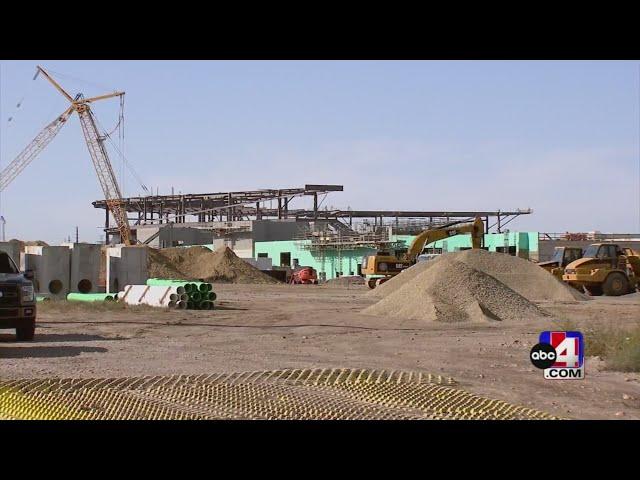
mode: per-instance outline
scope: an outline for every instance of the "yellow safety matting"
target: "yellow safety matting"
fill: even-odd
[[[398,371],[353,369],[296,369],[225,374],[157,376],[101,379],[37,379],[0,381],[0,419],[290,419],[556,419],[546,413],[469,393],[456,387],[453,379],[422,373]]]

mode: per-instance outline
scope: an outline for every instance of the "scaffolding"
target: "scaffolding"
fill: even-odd
[[[301,227],[294,238],[294,244],[301,250],[309,251],[312,256],[320,262],[320,279],[326,279],[326,261],[328,256],[335,260],[338,266],[336,270],[336,276],[342,276],[343,257],[345,252],[350,251],[352,252],[359,249],[393,250],[405,248],[405,242],[392,240],[393,233],[391,228],[378,229],[368,232],[356,232],[338,221],[331,223],[320,223]],[[351,264],[349,264],[349,271],[353,271]]]

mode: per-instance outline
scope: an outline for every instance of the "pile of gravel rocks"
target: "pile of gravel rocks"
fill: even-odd
[[[395,278],[378,288],[386,287],[383,292],[383,297],[380,301],[364,310],[364,313],[420,320],[448,322],[480,322],[513,321],[547,317],[548,313],[497,279],[481,270],[473,267],[451,255],[445,255],[436,260],[420,263]]]

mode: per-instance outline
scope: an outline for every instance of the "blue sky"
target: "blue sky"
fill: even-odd
[[[328,197],[326,205],[359,209],[470,210],[533,208],[535,213],[512,222],[512,230],[640,232],[639,170],[639,62],[490,61],[272,61],[0,61],[0,138],[1,168],[7,165],[47,123],[64,110],[66,101],[42,78],[31,81],[37,64],[58,73],[52,74],[72,93],[99,94],[117,89],[126,91],[125,122],[125,154],[146,185],[163,193],[219,191],[301,186],[307,183],[336,183],[345,185],[345,191]],[[56,243],[71,235],[78,224],[82,241],[97,241],[105,215],[90,204],[102,196],[78,122],[75,116],[53,141],[1,195],[0,210],[7,220],[6,238],[41,239]],[[93,108],[105,129],[110,130],[117,123],[118,101],[106,100]],[[123,190],[126,196],[143,193],[136,180],[125,170]],[[121,180],[124,165],[112,149],[111,160]]]

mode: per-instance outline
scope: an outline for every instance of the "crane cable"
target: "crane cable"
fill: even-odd
[[[47,69],[48,74],[54,74],[58,76],[72,80],[89,85],[93,87],[96,87],[101,90],[112,91],[117,91],[114,88],[93,82],[86,80],[67,74],[62,73]],[[34,80],[37,76],[37,73],[34,78]]]
[[[144,183],[136,171],[131,163],[127,159],[122,152],[115,143],[109,134],[107,134],[104,128],[92,111],[90,111],[93,118],[103,132],[105,132],[104,138],[108,140],[114,149],[118,154],[129,170],[132,175],[137,181],[141,187],[147,194],[151,195],[149,190]]]
[[[30,95],[33,88],[39,72],[38,70],[33,77],[31,82],[29,82],[27,87],[25,91],[16,104],[14,108],[13,113],[8,117],[6,122],[8,127],[12,125],[12,123],[15,119],[19,109],[21,108],[26,98]]]

